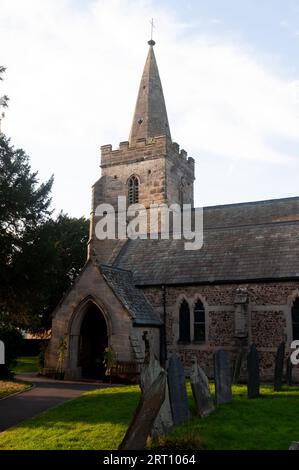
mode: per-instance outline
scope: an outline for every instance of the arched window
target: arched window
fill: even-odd
[[[203,305],[201,301],[199,300],[198,299],[194,307],[194,341],[197,342],[204,342],[206,338],[205,331],[205,310]]]
[[[133,204],[135,204],[139,202],[139,182],[138,178],[134,175],[132,175],[128,180],[128,201],[130,205]]]
[[[299,340],[299,298],[296,298],[296,299],[293,304],[292,311],[292,324],[293,336],[293,340]]]
[[[186,343],[190,343],[190,313],[189,306],[186,300],[183,300],[183,301],[180,307],[179,316],[179,341],[182,342]]]

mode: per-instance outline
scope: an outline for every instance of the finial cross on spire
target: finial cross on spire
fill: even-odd
[[[150,46],[154,46],[155,45],[155,41],[153,39],[153,31],[155,27],[153,18],[152,17],[150,21],[151,27],[151,38],[148,42],[148,43]]]
[[[153,18],[152,17],[150,21],[151,27],[151,40],[153,40],[153,31],[155,27]]]

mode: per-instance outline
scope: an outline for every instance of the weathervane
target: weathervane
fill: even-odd
[[[155,41],[153,39],[153,31],[155,27],[153,18],[152,17],[150,21],[151,27],[151,38],[148,42],[148,43],[150,46],[154,46],[155,45]]]

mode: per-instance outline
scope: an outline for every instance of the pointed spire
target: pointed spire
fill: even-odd
[[[129,140],[131,146],[135,145],[137,139],[143,138],[148,139],[160,135],[166,135],[171,141],[171,136],[169,127],[167,114],[163,92],[158,69],[153,48],[155,44],[152,38],[148,43],[150,47],[148,53],[142,76],[137,99]]]

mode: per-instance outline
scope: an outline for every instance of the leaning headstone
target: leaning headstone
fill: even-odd
[[[205,417],[215,410],[214,403],[210,392],[209,383],[208,379],[203,370],[199,367],[196,359],[193,360],[190,372],[190,381],[197,412],[201,417]]]
[[[260,393],[260,384],[259,361],[259,357],[257,349],[255,345],[256,344],[252,344],[249,352],[247,356],[247,363],[248,377],[247,386],[248,394],[248,398],[255,398],[259,397]]]
[[[227,352],[223,350],[217,350],[214,354],[214,373],[215,385],[216,403],[221,404],[228,403],[232,401],[231,378],[231,368],[230,363],[229,356]]]
[[[119,450],[142,450],[145,446],[147,438],[151,433],[153,424],[165,399],[166,375],[165,371],[161,371],[159,375],[146,392],[142,395],[138,405],[131,423],[119,448]]]
[[[290,357],[288,357],[286,365],[286,379],[287,385],[292,386],[293,384],[293,376],[292,378],[293,370],[293,365],[291,361]]]
[[[146,355],[145,359],[147,362],[142,366],[140,376],[140,386],[143,393],[147,393],[146,392],[162,371],[164,371],[160,365],[160,363],[155,356],[149,343],[145,342],[146,350]],[[173,428],[173,424],[172,415],[169,397],[168,385],[166,381],[165,399],[155,420],[152,430],[151,435],[154,436],[160,436],[165,434]],[[148,339],[143,337],[143,339]]]
[[[290,450],[299,450],[299,442],[295,441],[293,441],[290,446],[289,449]]]
[[[274,383],[274,391],[279,392],[277,391],[281,391],[282,387],[283,377],[283,370],[285,354],[285,344],[283,341],[279,346],[277,350],[275,361]]]
[[[168,381],[169,393],[172,415],[173,422],[175,426],[182,423],[186,422],[189,418],[189,411],[186,387],[185,374],[183,366],[179,358],[175,353],[170,358],[168,368]]]

